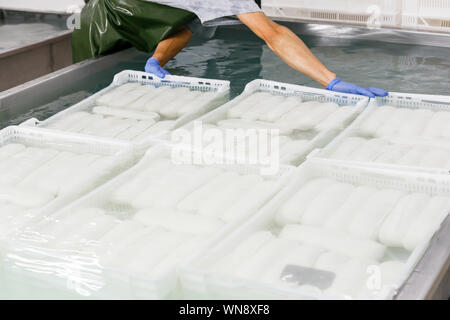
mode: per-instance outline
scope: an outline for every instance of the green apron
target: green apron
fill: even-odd
[[[80,28],[73,31],[72,39],[73,61],[78,62],[87,59],[116,52],[134,45],[140,51],[152,52],[158,43],[182,26],[194,20],[196,15],[188,11],[142,0],[90,0],[82,10],[81,15]]]

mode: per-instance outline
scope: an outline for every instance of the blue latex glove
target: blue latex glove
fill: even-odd
[[[161,78],[164,78],[166,74],[167,75],[170,75],[170,73],[161,67],[159,61],[155,58],[152,58],[148,59],[146,64],[145,67],[145,72],[153,74]]]
[[[338,78],[333,79],[328,85],[326,89],[338,92],[356,94],[364,95],[374,99],[377,96],[387,96],[388,92],[384,90],[376,88],[369,88],[365,89],[351,83],[345,82]]]

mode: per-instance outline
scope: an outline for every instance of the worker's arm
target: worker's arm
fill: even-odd
[[[336,75],[325,67],[303,42],[303,41],[287,28],[274,22],[262,12],[245,13],[236,16],[259,37],[264,40],[271,50],[275,52],[283,61],[293,68],[307,75],[328,89],[336,91],[361,94],[373,97],[376,95],[388,95],[384,90],[374,88],[364,89],[353,84],[342,81],[336,77]]]
[[[162,41],[158,45],[153,55],[147,62],[145,67],[145,71],[156,75],[162,78],[167,74],[170,74],[166,70],[162,68],[165,64],[183,49],[188,43],[192,36],[192,32],[186,27],[181,27],[178,31]]]

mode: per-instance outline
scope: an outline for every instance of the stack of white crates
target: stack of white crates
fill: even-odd
[[[307,0],[263,0],[262,5],[263,9],[269,16],[277,18],[283,18],[298,19],[310,21],[318,21],[340,23],[361,25],[368,26],[376,26],[395,27],[400,25],[401,2],[397,0],[361,0],[357,1],[339,0],[319,0],[315,1]]]

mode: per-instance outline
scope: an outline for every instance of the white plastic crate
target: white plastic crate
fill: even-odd
[[[137,209],[128,204],[120,204],[112,200],[113,192],[134,178],[142,174],[144,168],[148,168],[148,164],[158,159],[170,157],[173,149],[168,145],[159,145],[150,149],[138,164],[106,184],[61,210],[49,219],[31,227],[25,232],[16,234],[5,245],[4,273],[8,290],[14,298],[99,298],[150,299],[179,298],[178,279],[176,269],[177,263],[169,266],[159,275],[148,275],[129,272],[110,265],[102,265],[99,260],[89,249],[89,245],[73,248],[73,250],[58,250],[39,245],[39,241],[44,241],[45,237],[37,232],[44,227],[49,226],[71,213],[75,208],[91,207],[102,208],[106,210],[108,214],[125,221],[131,220]],[[238,226],[242,221],[255,212],[248,212],[248,214],[226,224],[214,233],[205,237],[203,246],[215,243]],[[264,196],[265,203],[279,191],[290,177],[293,168],[287,167],[274,176],[265,178],[265,180],[274,180],[275,186],[268,196]],[[260,169],[256,166],[245,166],[213,165],[227,171],[237,172],[241,174],[258,174]]]
[[[213,97],[200,105],[196,106],[195,111],[187,113],[175,119],[169,128],[150,134],[147,139],[145,138],[133,143],[143,150],[152,144],[152,137],[157,137],[194,119],[228,101],[229,95],[229,81],[167,75],[163,80],[154,75],[137,71],[125,70],[115,75],[111,85],[73,106],[66,109],[43,121],[36,119],[31,119],[23,123],[24,126],[30,126],[47,127],[60,120],[76,112],[83,111],[90,113],[95,105],[98,98],[112,90],[126,83],[138,83],[142,85],[151,85],[157,87],[184,87],[194,91],[207,92],[214,92]]]
[[[347,160],[331,159],[331,155],[341,144],[348,137],[360,136],[359,131],[361,124],[371,117],[371,114],[380,106],[387,105],[399,108],[418,109],[424,109],[434,111],[439,111],[450,112],[450,96],[426,95],[390,92],[388,97],[380,97],[371,100],[369,106],[354,122],[329,144],[321,150],[316,150],[307,157],[319,159],[324,162],[339,162],[359,166],[368,166],[382,169],[401,170],[416,172],[439,174],[450,174],[450,168],[436,167],[407,166],[389,163]],[[411,139],[399,138],[387,138],[386,141],[393,144],[416,146],[436,146],[435,138],[415,137],[410,137]]]
[[[326,178],[355,185],[362,185],[382,189],[395,189],[409,193],[417,192],[448,197],[448,204],[447,209],[437,213],[438,219],[432,222],[433,228],[412,252],[402,249],[387,246],[384,256],[379,262],[390,260],[398,260],[404,263],[404,267],[391,286],[378,287],[374,299],[391,299],[406,280],[426,250],[432,237],[450,212],[450,179],[443,177],[424,175],[415,175],[408,173],[397,173],[388,171],[344,166],[330,163],[324,164],[309,160],[296,169],[295,176],[288,185],[257,214],[227,238],[187,261],[180,269],[180,278],[184,297],[188,299],[341,299],[350,297],[343,295],[312,291],[310,286],[297,288],[234,276],[227,273],[214,272],[210,269],[211,265],[218,262],[246,239],[251,234],[258,231],[268,231],[276,236],[281,229],[275,219],[277,211],[311,178]],[[367,276],[374,274],[368,271]],[[305,280],[309,275],[303,275]]]
[[[401,4],[400,0],[361,0],[357,1],[339,0],[320,0],[316,1],[306,0],[262,0],[262,7],[265,13],[271,17],[297,19],[315,21],[333,22],[338,23],[364,25],[371,27],[382,26],[394,27],[400,25]]]
[[[401,27],[407,29],[415,29],[429,31],[450,33],[450,0],[403,0],[402,9],[402,20]]]
[[[318,148],[325,145],[330,141],[343,129],[350,124],[367,105],[369,102],[369,98],[363,96],[334,92],[326,90],[259,79],[247,84],[243,92],[238,96],[229,102],[194,121],[187,124],[179,129],[192,130],[196,122],[201,121],[203,125],[212,124],[225,119],[229,119],[228,111],[243,100],[257,92],[266,92],[273,95],[288,96],[295,96],[301,98],[303,102],[311,101],[326,102],[332,102],[336,103],[340,106],[355,106],[354,112],[345,118],[342,122],[342,127],[321,131],[312,130],[305,133],[301,131],[296,132],[306,135],[304,139],[309,140],[308,144],[296,153],[297,155],[287,163],[282,163],[285,165],[299,165],[314,148]],[[167,135],[166,139],[173,139]],[[277,128],[275,123],[273,128]],[[274,105],[274,109],[278,107]]]
[[[111,160],[105,166],[102,171],[92,175],[88,178],[78,182],[63,193],[59,194],[52,200],[41,207],[33,207],[26,210],[27,214],[27,219],[23,221],[23,225],[18,225],[17,228],[21,228],[32,222],[43,218],[49,215],[116,175],[129,166],[135,161],[135,157],[133,153],[131,144],[106,139],[82,136],[74,134],[68,134],[46,129],[36,128],[29,128],[17,126],[11,126],[0,131],[0,146],[4,146],[13,143],[19,143],[29,147],[38,147],[51,149],[59,151],[68,151],[78,153],[86,153],[105,156],[112,156]],[[0,234],[0,238],[5,237],[16,229],[12,229],[4,234]]]

